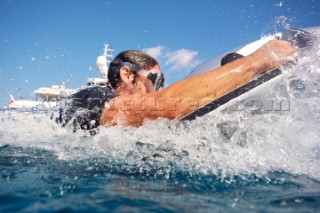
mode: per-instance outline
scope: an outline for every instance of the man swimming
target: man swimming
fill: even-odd
[[[250,55],[236,60],[217,69],[181,80],[163,89],[159,90],[163,83],[163,76],[160,72],[160,67],[155,59],[141,51],[125,51],[117,55],[114,60],[110,63],[108,74],[110,85],[106,88],[88,88],[73,95],[69,104],[60,114],[59,121],[65,124],[69,121],[73,119],[73,124],[82,129],[91,129],[99,125],[108,126],[113,125],[134,126],[138,126],[142,125],[144,121],[158,119],[156,118],[178,119],[248,82],[254,77],[260,74],[280,66],[288,61],[289,57],[294,55],[296,49],[288,44],[288,42],[279,40],[272,40]]]

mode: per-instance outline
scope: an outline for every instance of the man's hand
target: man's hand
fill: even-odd
[[[252,54],[253,57],[257,57],[256,60],[260,62],[259,63],[258,65],[262,67],[262,69],[257,69],[261,71],[260,73],[273,69],[280,66],[290,60],[294,60],[296,51],[297,50],[286,41],[280,40],[272,40],[263,46],[258,50]]]

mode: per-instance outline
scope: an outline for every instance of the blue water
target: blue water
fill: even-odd
[[[312,49],[299,52],[299,59],[295,66],[283,69],[282,79],[264,92],[260,98],[277,102],[284,100],[290,104],[290,110],[253,111],[241,110],[218,110],[194,121],[182,124],[175,121],[158,120],[147,123],[139,128],[101,127],[98,134],[93,136],[85,132],[72,133],[71,128],[62,128],[51,121],[46,113],[5,110],[0,111],[0,212],[183,212],[320,212],[320,60],[320,44],[318,40]]]
[[[166,178],[165,175],[156,175],[158,171],[165,168],[158,168],[153,171],[140,172],[138,166],[118,165],[105,158],[82,160],[60,160],[52,153],[46,150],[27,148],[17,148],[4,145],[1,149],[1,193],[0,198],[1,212],[13,212],[17,211],[26,212],[101,212],[105,211],[130,212],[150,211],[155,212],[208,212],[238,212],[242,211],[253,212],[318,212],[320,203],[320,182],[303,175],[293,175],[283,172],[270,172],[263,177],[257,177],[253,174],[247,174],[240,177],[236,176],[231,178],[227,177],[221,180],[221,175],[209,174],[202,174],[198,172],[188,172],[176,170],[170,173],[170,178]]]

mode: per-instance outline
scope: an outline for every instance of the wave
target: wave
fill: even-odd
[[[7,146],[33,150],[27,156],[34,155],[38,149],[48,151],[58,160],[69,162],[76,161],[87,169],[94,168],[108,168],[104,171],[155,178],[160,177],[169,179],[182,173],[187,173],[189,177],[195,177],[200,174],[204,177],[213,175],[222,180],[241,178],[247,179],[251,177],[266,178],[266,174],[277,172],[282,172],[295,175],[304,175],[316,180],[320,180],[320,130],[320,101],[319,97],[320,87],[320,44],[317,40],[311,50],[305,50],[299,53],[299,59],[293,67],[282,68],[283,73],[281,81],[273,86],[263,94],[263,99],[284,100],[291,105],[288,110],[259,111],[235,110],[230,113],[223,110],[217,110],[207,115],[190,122],[169,121],[162,119],[148,122],[139,128],[124,127],[100,127],[97,135],[91,136],[84,132],[73,133],[71,129],[61,127],[53,122],[47,114],[27,112],[5,111],[0,111],[0,150],[5,150]],[[24,151],[14,150],[7,155],[23,155]]]

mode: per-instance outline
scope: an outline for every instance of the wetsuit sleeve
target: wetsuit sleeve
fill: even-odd
[[[66,126],[68,123],[72,123],[72,126],[75,132],[78,129],[91,129],[96,128],[99,124],[99,119],[103,109],[105,103],[117,95],[108,88],[98,87],[90,87],[81,90],[64,100],[62,104],[60,109],[58,118],[56,120],[57,122],[62,124],[62,126]]]

